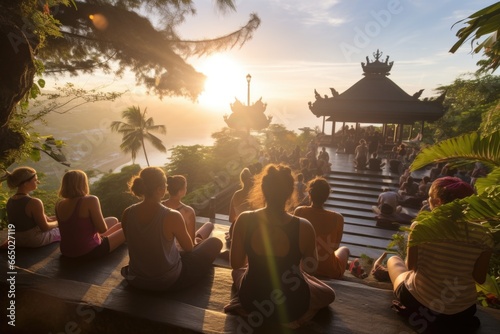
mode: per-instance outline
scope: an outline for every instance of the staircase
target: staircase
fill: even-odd
[[[344,232],[341,245],[349,248],[351,252],[351,257],[360,257],[362,253],[374,258],[378,258],[387,247],[395,231],[376,227],[375,215],[372,210],[372,206],[377,204],[378,195],[382,192],[384,187],[389,187],[393,189],[398,189],[399,176],[395,175],[383,175],[379,172],[361,171],[363,172],[349,171],[344,171],[334,170],[326,177],[332,188],[332,192],[329,198],[325,204],[325,208],[331,210],[341,213],[344,217]]]

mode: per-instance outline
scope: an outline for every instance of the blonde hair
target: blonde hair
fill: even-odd
[[[89,190],[88,179],[86,173],[80,170],[73,170],[65,173],[62,180],[61,186],[59,190],[59,196],[63,198],[73,198],[85,196],[89,194]]]
[[[4,175],[1,180],[6,180],[7,184],[10,189],[14,189],[31,180],[36,174],[36,170],[30,167],[24,166],[23,167],[19,167],[15,169],[11,172],[6,171]]]

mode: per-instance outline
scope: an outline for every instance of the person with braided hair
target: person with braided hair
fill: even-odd
[[[477,293],[475,283],[483,284],[485,281],[494,244],[493,237],[486,228],[466,222],[456,221],[443,221],[442,224],[447,224],[449,232],[443,234],[441,239],[437,241],[431,241],[408,247],[406,262],[399,256],[393,256],[387,260],[387,267],[397,301],[393,302],[393,308],[400,314],[409,318],[410,322],[416,325],[420,325],[419,332],[433,327],[440,333],[463,333],[472,331],[479,326],[479,319],[475,317]],[[431,210],[450,202],[470,196],[474,193],[473,188],[467,183],[458,178],[449,176],[436,179],[430,187],[428,200]],[[420,222],[416,221],[412,224],[409,236],[411,242],[413,232]]]
[[[9,189],[17,189],[16,193],[9,198],[6,207],[8,223],[14,225],[15,229],[16,246],[23,247],[40,247],[61,240],[58,223],[55,217],[50,217],[45,214],[43,202],[40,199],[30,196],[31,192],[37,189],[39,183],[36,170],[30,167],[25,166],[16,168],[11,172],[6,171],[2,179],[6,179]]]

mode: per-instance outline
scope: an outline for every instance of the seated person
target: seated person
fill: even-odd
[[[40,247],[55,242],[60,241],[60,231],[55,217],[48,217],[45,213],[43,204],[41,200],[30,196],[30,192],[36,190],[39,182],[36,171],[32,168],[28,167],[17,167],[12,173],[6,172],[5,177],[7,184],[10,189],[17,189],[16,193],[8,199],[6,206],[7,215],[9,224],[13,224],[15,228],[15,245],[21,247]],[[6,247],[8,242],[6,241],[1,247]]]
[[[122,221],[129,252],[129,265],[122,268],[121,274],[131,286],[141,289],[155,291],[173,291],[190,286],[198,282],[211,270],[213,261],[218,256],[223,245],[219,239],[210,237],[195,246],[187,230],[182,216],[180,212],[166,207],[160,203],[166,192],[166,185],[167,179],[162,169],[155,167],[148,167],[141,170],[140,174],[133,177],[129,184],[130,190],[142,200],[124,210]],[[176,246],[176,239],[184,251],[180,253]]]
[[[487,275],[489,262],[494,246],[494,241],[490,232],[485,228],[462,221],[449,221],[445,217],[443,223],[448,226],[442,229],[442,238],[436,241],[423,242],[416,245],[408,246],[406,261],[396,255],[388,259],[387,266],[395,294],[399,301],[392,305],[402,316],[409,317],[411,323],[419,326],[419,332],[426,329],[433,333],[469,333],[478,328],[480,324],[479,319],[475,316],[477,299],[476,282],[480,284],[484,283]],[[443,177],[434,181],[429,192],[429,203],[432,211],[442,205],[471,195],[475,192],[470,185],[457,178],[451,177]],[[408,237],[411,243],[413,235],[417,230],[419,222],[414,222]]]
[[[230,201],[229,212],[229,221],[231,224],[228,232],[225,237],[228,243],[232,242],[231,241],[233,228],[234,228],[234,223],[241,212],[243,212],[252,209],[248,200],[248,195],[253,185],[253,173],[246,167],[241,170],[239,177],[240,181],[240,188],[234,192],[232,196]]]
[[[400,194],[404,196],[416,196],[418,192],[419,188],[419,185],[417,184],[412,176],[408,176],[408,177],[405,182],[401,185],[400,190]]]
[[[229,304],[224,307],[225,312],[237,314],[244,318],[261,311],[261,305],[271,303],[278,294],[280,302],[274,303],[272,309],[267,310],[262,325],[272,325],[279,324],[285,326],[284,330],[301,326],[314,317],[319,310],[329,306],[335,299],[334,289],[312,275],[317,266],[317,254],[314,228],[308,220],[289,214],[286,210],[293,207],[292,198],[294,191],[294,177],[289,166],[269,164],[265,167],[264,171],[256,176],[255,184],[249,197],[257,210],[244,212],[239,215],[234,225],[233,237],[231,245],[230,256],[235,293]]]
[[[412,223],[413,217],[405,213],[398,212],[394,211],[393,207],[388,204],[383,204],[380,208],[380,212],[375,218],[377,222],[377,226],[385,228],[394,229],[398,230],[401,224],[405,225],[409,225]]]
[[[385,162],[382,162],[380,158],[378,156],[376,152],[375,151],[372,155],[372,159],[371,157],[368,161],[368,169],[372,171],[381,171],[381,168],[385,166]]]
[[[187,192],[187,181],[185,177],[181,175],[167,176],[167,190],[169,194],[169,198],[161,203],[169,208],[179,211],[184,219],[188,233],[195,244],[197,244],[209,237],[214,228],[214,224],[210,222],[205,223],[196,231],[196,215],[194,210],[192,207],[185,204],[181,201]]]
[[[392,191],[388,187],[384,187],[382,192],[378,197],[377,206],[373,206],[372,209],[375,213],[380,214],[380,209],[383,204],[387,204],[391,206],[393,212],[399,212],[403,209],[402,208],[399,204],[399,203],[402,199],[398,192]]]
[[[56,205],[56,215],[59,222],[61,233],[61,239],[60,248],[62,255],[72,258],[86,259],[90,259],[102,257],[114,250],[119,246],[124,243],[125,237],[120,223],[116,217],[103,217],[99,200],[96,196],[90,195],[87,175],[82,170],[72,170],[64,174],[59,192],[59,196],[62,198]]]
[[[324,209],[324,205],[330,194],[330,184],[323,178],[318,177],[312,180],[308,183],[308,192],[311,204],[308,206],[301,206],[295,209],[294,215],[307,219],[315,228],[319,262],[315,275],[338,279],[343,276],[349,256],[349,249],[346,247],[339,247],[343,235],[344,219],[340,213]]]
[[[424,176],[419,184],[417,196],[425,199],[428,198],[428,192],[432,183],[430,181],[430,177],[428,176]]]

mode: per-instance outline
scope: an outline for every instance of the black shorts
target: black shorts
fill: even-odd
[[[425,330],[428,326],[451,330],[455,334],[455,330],[476,329],[479,325],[479,319],[473,315],[476,313],[476,305],[474,304],[463,311],[451,315],[439,313],[433,311],[419,302],[410,292],[407,288],[404,283],[401,283],[394,292],[399,301],[405,308],[403,312],[400,310],[397,312],[408,319],[411,326],[420,327]]]
[[[97,246],[89,252],[76,258],[84,260],[99,258],[105,256],[105,255],[110,253],[110,247],[108,237],[104,236],[105,237],[101,237],[101,244]]]

